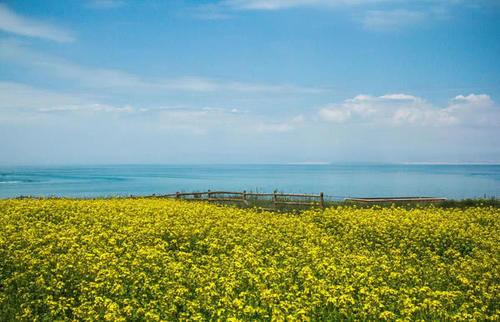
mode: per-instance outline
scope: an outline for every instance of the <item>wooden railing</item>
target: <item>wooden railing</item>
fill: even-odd
[[[446,198],[426,197],[384,197],[382,198],[379,197],[375,198],[346,198],[347,201],[353,201],[361,203],[383,203],[406,202],[424,202],[428,203],[437,202],[441,202],[447,200]]]
[[[179,192],[168,194],[162,194],[158,195],[154,194],[150,197],[161,198],[173,198],[187,200],[198,201],[221,202],[240,202],[248,204],[249,197],[272,197],[272,202],[276,210],[278,205],[296,205],[311,206],[312,202],[300,201],[296,201],[297,198],[313,198],[318,199],[319,205],[323,210],[325,206],[324,199],[324,193],[321,191],[319,195],[311,194],[302,194],[278,193],[276,190],[272,193],[262,193],[246,192],[244,189],[242,192],[230,191],[209,191],[197,192]],[[279,199],[281,197],[289,197],[285,200]]]

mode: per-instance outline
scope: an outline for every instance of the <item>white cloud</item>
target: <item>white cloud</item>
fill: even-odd
[[[388,94],[386,95],[385,95],[379,97],[383,99],[402,100],[416,100],[420,99],[412,95],[402,94]]]
[[[255,92],[275,94],[290,93],[317,94],[325,90],[321,88],[306,87],[287,84],[262,84],[225,81],[193,76],[188,76],[172,79],[166,78],[146,79],[139,76],[118,70],[95,68],[86,68],[64,60],[45,55],[31,50],[19,42],[11,40],[0,40],[0,60],[30,66],[58,78],[70,80],[90,88],[134,89],[136,91],[177,91],[210,92],[222,91],[237,92]]]
[[[214,4],[204,5],[197,7],[195,16],[205,19],[224,19],[230,16],[231,11],[243,11],[247,10],[260,11],[274,11],[298,8],[305,8],[343,10],[343,13],[348,12],[352,17],[355,22],[359,23],[367,29],[375,31],[392,31],[402,27],[416,25],[421,25],[430,20],[437,20],[449,18],[452,8],[460,5],[469,8],[480,8],[488,5],[484,3],[480,4],[476,1],[471,1],[451,0],[439,2],[422,0],[409,3],[399,0],[222,0]]]
[[[484,126],[492,125],[495,126],[500,126],[500,110],[489,96],[485,94],[469,94],[468,96],[460,95],[456,96],[454,99],[450,100],[449,106],[441,111],[445,119],[450,118],[452,119],[454,123],[459,123],[472,124]]]
[[[96,103],[97,98],[77,93],[61,93],[49,90],[41,89],[26,85],[12,82],[0,82],[0,121],[10,124],[23,124],[40,122],[59,119],[64,119],[64,121],[69,123],[86,118],[97,118],[106,117],[106,115],[140,115],[149,112],[148,108],[138,108],[127,105],[121,106],[116,106],[108,104]]]
[[[177,123],[183,123],[184,128],[199,127],[203,124],[204,129],[222,128],[227,126],[242,128],[263,133],[284,133],[294,131],[314,124],[314,118],[307,118],[301,113],[284,120],[263,114],[259,117],[234,107],[226,108],[215,106],[207,106],[198,108],[141,106],[137,107],[126,105],[119,106],[101,103],[99,98],[76,93],[60,93],[11,82],[0,82],[0,112],[3,113],[2,120],[16,119],[22,121],[22,115],[33,117],[47,117],[61,115],[76,115],[84,117],[90,117],[107,114],[143,117],[152,117],[163,116],[163,120],[169,120],[163,127],[173,127]],[[480,126],[491,127],[500,126],[500,107],[486,94],[459,95],[451,99],[447,105],[441,107],[431,104],[422,98],[406,94],[389,94],[381,96],[359,95],[339,103],[328,104],[316,110],[319,119],[327,122],[344,123],[354,122],[358,125],[369,124],[388,126],[403,126],[407,125],[428,127],[451,126]]]
[[[70,105],[62,105],[50,107],[40,108],[39,111],[42,112],[93,112],[116,113],[126,113],[130,114],[137,113],[143,113],[149,110],[145,108],[135,108],[127,105],[122,107],[117,107],[105,104],[92,103],[94,104]]]
[[[467,96],[460,95],[451,100],[447,107],[438,107],[431,104],[421,98],[405,94],[389,94],[380,96],[360,95],[339,104],[329,104],[319,109],[318,114],[321,120],[343,123],[353,120],[360,122],[377,124],[394,125],[410,124],[420,126],[434,126],[463,124],[468,125],[494,125],[500,123],[500,111],[496,108],[494,103],[487,94],[471,94]]]
[[[61,28],[53,26],[45,22],[32,18],[22,16],[17,14],[11,10],[4,4],[0,4],[0,30],[11,33],[24,36],[53,40],[59,42],[70,42],[74,41],[74,37],[67,31]]]
[[[294,93],[315,94],[320,93],[325,91],[321,88],[297,86],[289,84],[272,85],[268,84],[243,83],[239,82],[227,82],[219,84],[220,89],[225,90],[229,90],[245,92],[261,92],[284,93]]]
[[[86,102],[88,98],[77,95],[53,92],[13,82],[4,82],[0,81],[0,109],[33,109],[47,108],[56,105],[65,105],[80,104]]]
[[[291,132],[297,129],[301,124],[305,122],[305,117],[301,114],[300,114],[293,117],[287,121],[276,122],[276,121],[272,122],[268,121],[264,122],[259,122],[256,127],[256,131],[262,133],[284,133]]]
[[[51,124],[56,124],[57,128],[63,124],[82,124],[90,122],[95,122],[105,126],[129,126],[135,130],[154,131],[160,133],[173,132],[188,135],[206,135],[212,133],[231,133],[236,132],[255,133],[280,133],[291,132],[301,125],[305,120],[304,116],[300,114],[285,121],[280,121],[265,115],[258,115],[242,112],[236,108],[224,108],[216,106],[194,107],[175,106],[171,107],[159,107],[151,106],[145,107],[126,105],[115,105],[100,103],[98,98],[84,96],[76,94],[64,94],[20,84],[8,82],[0,82],[0,123],[19,126]]]
[[[442,107],[435,106],[420,97],[399,93],[379,96],[361,95],[322,108],[318,112],[324,123],[307,114],[300,114],[290,108],[285,115],[270,114],[236,113],[240,106],[176,106],[164,107],[151,105],[141,106],[103,102],[98,98],[69,93],[59,93],[14,83],[0,82],[0,131],[3,138],[0,142],[5,160],[10,160],[14,151],[20,160],[26,160],[26,145],[32,153],[31,162],[39,161],[41,156],[66,163],[66,157],[75,153],[83,160],[95,151],[92,162],[103,162],[102,156],[108,154],[110,162],[122,161],[129,162],[136,155],[145,156],[141,161],[154,162],[177,160],[184,163],[187,153],[192,153],[191,162],[213,161],[212,157],[227,161],[241,155],[240,161],[290,161],[326,160],[335,161],[364,160],[388,162],[430,160],[489,160],[497,157],[499,152],[495,141],[500,125],[499,106],[486,94],[457,95]],[[355,126],[333,126],[328,122],[341,121],[348,125],[355,121]],[[295,154],[297,144],[302,147],[300,155]],[[124,160],[125,151],[130,152]],[[370,144],[365,144],[368,137]]]
[[[322,108],[319,112],[319,116],[323,119],[328,121],[332,121],[338,123],[342,123],[348,120],[351,116],[351,111],[348,109],[344,109],[340,106],[338,106],[335,104],[331,104]]]
[[[382,100],[382,98],[369,95],[365,95],[361,94],[351,99],[347,99],[342,103],[329,104],[321,108],[318,113],[322,119],[339,123],[343,123],[352,118],[367,117],[373,115],[380,110],[376,107],[378,101]]]
[[[303,7],[314,7],[318,8],[331,7],[366,6],[373,6],[381,3],[398,4],[404,4],[406,1],[396,0],[222,0],[217,3],[221,7],[228,7],[237,10],[276,10]],[[483,0],[479,1],[475,0],[449,0],[437,2],[435,1],[419,0],[421,1],[413,1],[414,4],[429,6],[432,11],[441,11],[443,6],[462,5],[472,8],[488,7],[493,5],[496,0]]]
[[[219,133],[223,132],[230,133],[255,133],[268,134],[273,133],[278,134],[291,132],[297,129],[297,126],[304,120],[300,117],[295,117],[290,120],[284,121],[280,121],[272,120],[268,117],[262,115],[244,114],[234,111],[238,109],[227,110],[223,108],[215,107],[205,107],[200,109],[192,108],[168,108],[160,110],[150,109],[149,113],[155,113],[154,120],[162,130],[174,130],[197,135],[206,135],[212,133]]]
[[[472,94],[467,95],[469,96],[460,95],[456,96],[452,101],[453,102],[459,106],[459,104],[466,104],[469,106],[473,106],[477,107],[484,106],[492,106],[494,103],[488,95],[484,94],[478,94],[480,95]]]
[[[292,131],[294,128],[291,124],[285,123],[261,123],[257,125],[256,129],[258,132],[265,133],[283,133]]]
[[[86,7],[94,9],[108,9],[121,7],[125,5],[125,1],[115,0],[93,0],[88,2],[87,1]]]
[[[414,11],[403,9],[397,9],[393,10],[370,10],[365,13],[363,17],[362,22],[363,26],[368,29],[384,31],[388,30],[392,30],[396,27],[407,26],[418,24],[425,20],[428,16],[428,12]]]
[[[323,7],[344,6],[368,4],[383,2],[389,2],[394,0],[227,0],[220,2],[220,4],[234,9],[243,10],[275,10],[302,7]]]
[[[397,109],[394,113],[393,119],[397,124],[406,123],[417,123],[435,125],[455,125],[459,124],[468,125],[492,125],[500,123],[500,112],[495,108],[494,103],[488,95],[484,94],[471,94],[467,96],[459,95],[450,101],[447,107],[441,108],[433,106],[420,104],[416,104],[412,106],[404,106]]]

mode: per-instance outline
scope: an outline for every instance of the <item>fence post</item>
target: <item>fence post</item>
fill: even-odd
[[[246,190],[243,190],[242,195],[242,200],[245,201],[246,201]]]
[[[276,211],[277,207],[277,198],[276,193],[277,195],[277,190],[274,190],[273,195],[273,200],[274,208]]]
[[[320,206],[324,211],[324,193],[322,192],[320,192]]]
[[[176,197],[174,198],[179,199],[179,192],[177,191],[176,193]]]
[[[207,194],[208,201],[210,201],[211,197],[211,191],[209,190],[208,189]]]

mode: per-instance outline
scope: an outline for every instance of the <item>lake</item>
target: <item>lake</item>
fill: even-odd
[[[298,193],[318,193],[323,191],[329,200],[341,200],[347,197],[389,197],[422,196],[442,197],[456,199],[484,197],[500,197],[500,165],[389,165],[117,165],[95,166],[45,166],[39,167],[29,166],[0,166],[0,198],[9,198],[22,195],[47,196],[86,197],[140,195],[210,190],[226,190],[262,192],[271,192],[276,189],[281,192]]]

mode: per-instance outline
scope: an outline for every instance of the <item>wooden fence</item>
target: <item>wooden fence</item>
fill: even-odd
[[[383,198],[348,198],[345,200],[349,201],[353,201],[361,203],[384,203],[405,202],[427,202],[425,203],[439,202],[447,200],[446,198],[426,197],[387,197]]]
[[[150,197],[163,198],[172,198],[197,201],[222,202],[240,202],[248,204],[249,197],[256,197],[257,199],[260,197],[272,197],[272,202],[276,210],[278,205],[297,205],[312,206],[311,202],[301,201],[296,201],[297,198],[312,198],[319,199],[319,205],[323,210],[325,206],[324,199],[324,193],[321,191],[319,195],[309,194],[296,194],[278,193],[276,190],[272,193],[260,193],[246,192],[244,189],[242,192],[230,191],[211,191],[209,190],[205,192],[178,192],[170,194],[153,195]],[[285,200],[278,199],[281,197],[289,197]]]

